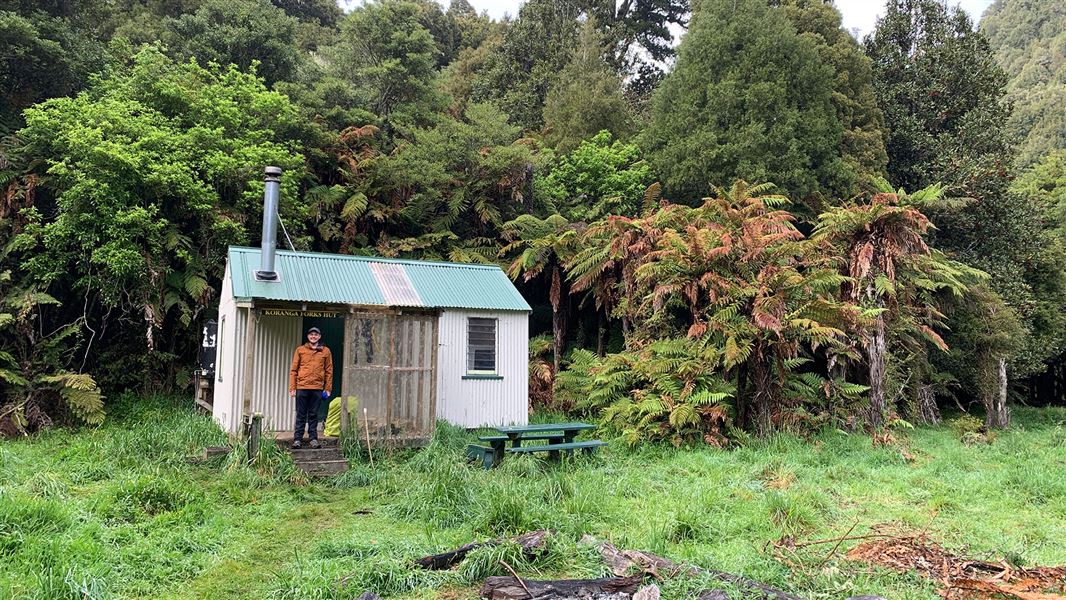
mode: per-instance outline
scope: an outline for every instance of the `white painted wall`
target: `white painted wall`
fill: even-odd
[[[510,424],[528,424],[528,313],[460,310],[443,310],[440,319],[438,361],[437,416],[455,425],[466,427],[495,426]],[[497,340],[497,372],[503,379],[497,380],[462,379],[467,371],[467,317],[486,317],[498,319]]]
[[[290,430],[294,423],[295,408],[287,393],[289,369],[293,352],[301,340],[301,318],[295,317],[261,316],[257,325],[254,375],[251,411],[264,413],[264,431]],[[229,266],[227,266],[220,293],[219,316],[219,345],[217,349],[216,372],[213,402],[213,416],[225,431],[236,434],[239,430],[243,412],[243,373],[245,365],[245,337],[247,328],[248,308],[238,308],[232,294]]]
[[[225,431],[233,433],[237,431],[240,421],[238,376],[239,368],[237,357],[244,354],[237,346],[243,347],[243,332],[245,328],[244,310],[239,311],[233,298],[230,269],[227,264],[220,291],[218,344],[216,350],[216,370],[213,397],[213,416]]]

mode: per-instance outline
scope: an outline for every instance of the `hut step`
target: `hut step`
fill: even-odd
[[[339,460],[317,460],[295,461],[296,466],[302,470],[310,476],[317,477],[323,477],[337,475],[342,473],[348,470],[348,464],[347,460],[341,459]]]
[[[344,458],[339,447],[324,447],[317,449],[305,448],[301,449],[290,449],[290,453],[296,462],[307,461],[338,460]]]

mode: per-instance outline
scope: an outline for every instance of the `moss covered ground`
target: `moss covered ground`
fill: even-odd
[[[900,600],[937,598],[935,586],[917,576],[874,569],[842,557],[853,541],[830,553],[831,545],[810,546],[781,562],[767,544],[786,536],[806,540],[864,533],[879,525],[927,533],[957,553],[1026,565],[1066,563],[1066,409],[1016,409],[1014,427],[989,444],[965,445],[952,427],[918,428],[899,435],[900,444],[874,448],[869,437],[829,430],[807,439],[783,434],[733,450],[609,446],[598,456],[555,465],[524,457],[511,458],[490,473],[466,464],[461,455],[472,434],[443,425],[427,449],[378,456],[374,469],[352,450],[352,470],[335,480],[306,482],[283,453],[267,447],[258,468],[245,467],[239,451],[198,465],[186,460],[202,447],[226,442],[209,418],[196,415],[176,400],[126,398],[115,406],[106,424],[96,429],[54,430],[34,438],[0,442],[0,598],[255,598],[288,599],[355,598],[365,590],[405,598],[475,598],[479,582],[489,575],[508,574],[502,562],[531,578],[598,576],[606,572],[595,551],[577,543],[584,534],[610,539],[619,547],[637,548],[747,576],[813,598],[839,598],[862,591]],[[409,567],[411,558],[450,549],[468,541],[540,528],[558,530],[546,552],[531,561],[509,545],[474,552],[456,571],[426,573]],[[666,581],[663,596],[679,599],[707,582]]]

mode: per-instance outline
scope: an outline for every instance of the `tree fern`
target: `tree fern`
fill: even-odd
[[[58,374],[41,377],[39,381],[56,389],[74,415],[80,420],[89,424],[100,424],[105,417],[103,396],[95,381],[90,375],[73,373],[60,373]]]

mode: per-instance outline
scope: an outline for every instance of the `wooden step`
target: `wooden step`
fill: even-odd
[[[339,447],[324,447],[317,449],[313,449],[305,447],[301,449],[290,449],[289,451],[295,462],[306,461],[335,460],[344,458]]]
[[[273,440],[275,444],[285,448],[291,448],[292,436],[291,432],[286,434],[278,434],[276,438]],[[320,437],[318,439],[322,447],[335,447],[339,445],[339,442],[337,438],[327,437]],[[303,449],[308,449],[309,440],[305,439],[302,441]]]
[[[312,477],[324,477],[337,475],[348,470],[348,464],[347,460],[342,459],[338,460],[318,460],[296,461],[296,466]]]

